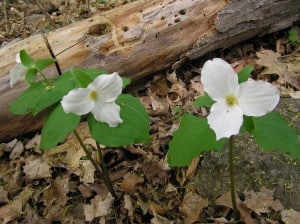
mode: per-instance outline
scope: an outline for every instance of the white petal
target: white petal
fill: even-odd
[[[117,127],[121,122],[122,124],[122,120],[120,117],[120,106],[113,102],[106,103],[96,102],[95,106],[92,111],[93,114],[96,120],[98,121],[107,123],[110,127]]]
[[[219,101],[212,105],[210,113],[208,116],[208,123],[212,129],[213,129],[216,134],[217,140],[218,140],[224,137],[228,138],[232,135],[234,135],[238,134],[241,126],[243,122],[243,114],[242,110],[238,105],[234,106],[228,107],[224,99],[223,101]]]
[[[16,60],[15,58],[16,62],[17,63],[21,63],[20,54],[20,53],[19,51],[16,55]]]
[[[95,101],[90,98],[89,96],[90,90],[85,88],[77,88],[79,89],[74,89],[70,91],[67,95],[65,95],[61,101],[62,106],[65,112],[67,113],[71,112],[78,115],[81,115],[89,113],[95,105]]]
[[[115,101],[122,91],[122,79],[116,72],[108,75],[104,74],[105,75],[99,75],[87,88],[93,89],[97,91],[99,94],[100,100],[106,102],[110,102]]]
[[[203,85],[204,89],[212,99],[216,101],[221,100],[228,95],[236,95],[239,89],[238,78],[236,73],[228,63],[223,60],[219,58],[215,58],[212,60],[208,60],[204,65],[201,72],[201,82]]]
[[[244,114],[250,116],[261,116],[271,111],[275,108],[279,101],[280,97],[278,89],[271,84],[267,82],[263,81],[256,81],[250,80],[245,82],[240,85],[240,89],[238,101],[239,105],[242,109]]]
[[[26,69],[22,64],[18,63],[14,66],[14,67],[10,69],[10,85],[12,88],[14,84],[24,76],[25,76]]]

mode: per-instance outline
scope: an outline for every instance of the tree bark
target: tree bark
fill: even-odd
[[[140,0],[130,4],[108,11],[85,20],[68,25],[45,35],[48,40],[61,68],[65,71],[72,67],[92,67],[102,69],[109,72],[118,71],[120,75],[129,77],[134,80],[142,78],[152,73],[169,67],[176,62],[187,58],[192,60],[202,56],[206,53],[219,48],[227,47],[244,40],[260,35],[277,31],[291,26],[293,22],[300,20],[300,7],[299,0],[234,0],[230,1],[222,0]],[[14,88],[9,88],[9,70],[15,65],[15,55],[23,48],[34,58],[51,57],[41,34],[36,35],[4,47],[0,49],[0,108],[0,140],[7,140],[24,133],[42,128],[42,115],[35,119],[31,115],[21,116],[14,116],[8,110],[8,105],[28,86],[22,81]],[[46,70],[47,77],[52,77],[58,75],[54,65],[53,66]],[[34,121],[35,125],[28,125],[27,121]]]

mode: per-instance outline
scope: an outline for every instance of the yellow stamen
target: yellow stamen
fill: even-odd
[[[92,91],[91,91],[89,95],[92,100],[96,100],[98,97],[98,93],[94,90]]]
[[[232,106],[238,103],[238,102],[237,98],[233,95],[228,95],[226,98],[226,103],[230,106]]]

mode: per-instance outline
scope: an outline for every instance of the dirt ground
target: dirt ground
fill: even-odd
[[[104,158],[119,199],[115,201],[108,196],[108,191],[99,177],[95,175],[92,167],[83,158],[82,150],[72,135],[62,144],[43,153],[39,149],[40,133],[30,133],[14,140],[0,144],[0,220],[4,223],[158,223],[232,223],[232,208],[229,196],[228,152],[226,148],[220,152],[209,152],[193,160],[192,164],[188,167],[170,169],[167,165],[166,160],[168,145],[174,131],[178,128],[181,116],[186,112],[201,116],[208,113],[207,108],[196,108],[192,106],[194,100],[203,93],[203,88],[199,80],[202,63],[209,58],[221,57],[228,61],[237,71],[250,63],[255,67],[251,78],[268,80],[280,89],[282,98],[280,103],[276,109],[300,132],[300,100],[294,97],[293,93],[300,90],[293,83],[289,83],[279,74],[263,74],[265,66],[258,63],[258,52],[269,57],[274,57],[275,52],[290,58],[299,55],[299,44],[292,45],[289,41],[289,29],[262,37],[257,37],[231,47],[210,53],[194,61],[186,62],[174,71],[170,69],[135,83],[125,90],[139,98],[146,108],[151,120],[151,143],[147,145],[135,145],[122,148],[104,148]],[[296,223],[300,218],[300,164],[287,155],[272,151],[262,151],[256,144],[253,138],[245,133],[236,137],[235,158],[236,180],[240,219],[237,223]],[[94,12],[112,8],[131,1],[90,1],[90,9],[85,1],[43,1],[42,5],[53,21],[49,20],[42,10],[32,1],[12,1],[9,6],[9,31],[5,29],[5,19],[0,20],[0,44],[4,45],[10,42],[19,40],[38,32],[44,32],[87,17]],[[85,121],[77,128],[87,145],[94,145],[89,135]],[[286,63],[279,56],[274,63]],[[2,6],[1,17],[4,15]]]

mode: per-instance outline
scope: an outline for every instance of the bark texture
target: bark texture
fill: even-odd
[[[300,7],[299,0],[234,0],[230,1],[220,0],[140,0],[130,4],[114,9],[85,20],[71,24],[57,30],[50,32],[45,35],[51,46],[61,68],[64,72],[71,67],[91,67],[103,69],[109,72],[118,71],[120,75],[129,77],[136,80],[163,69],[169,67],[176,62],[187,58],[191,60],[198,58],[210,51],[229,46],[257,35],[261,35],[289,27],[292,23],[300,20]],[[42,124],[42,116],[34,119],[31,115],[21,116],[14,116],[8,110],[8,105],[27,87],[23,80],[14,88],[9,88],[9,70],[15,65],[15,55],[19,50],[24,49],[35,58],[51,57],[42,35],[36,35],[0,49],[0,140],[6,140],[27,132],[39,129]],[[51,77],[58,75],[54,65],[53,66],[44,72]]]

